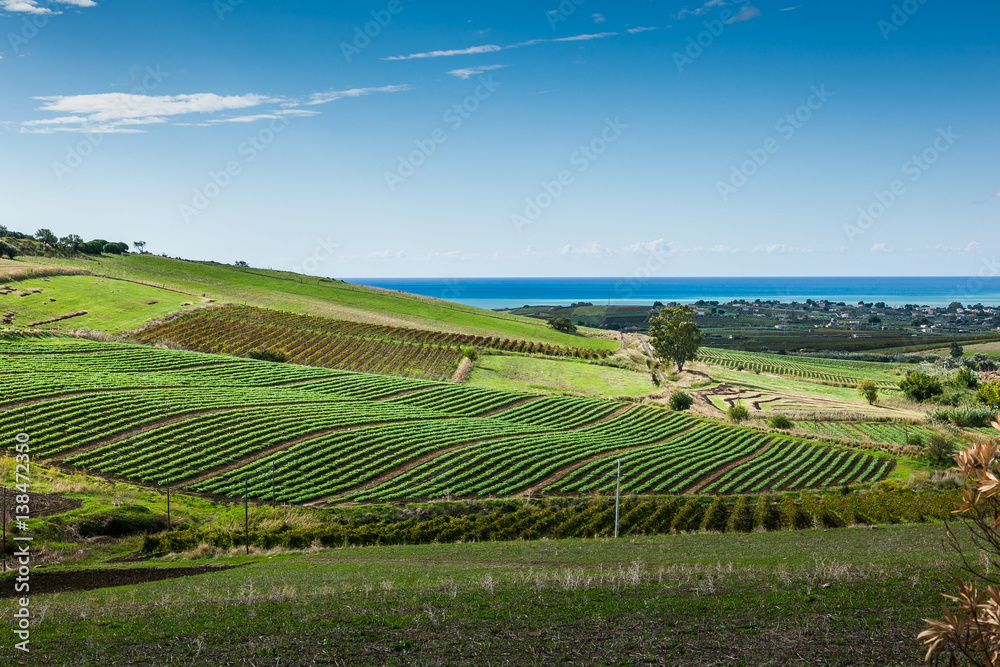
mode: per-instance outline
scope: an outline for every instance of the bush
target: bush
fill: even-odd
[[[936,378],[921,372],[911,372],[900,382],[900,388],[908,397],[917,402],[922,402],[932,397],[943,393],[943,388],[941,382]]]
[[[569,318],[564,317],[562,318],[552,318],[548,323],[550,327],[558,331],[566,333],[574,334],[577,332],[577,328]]]
[[[464,346],[461,351],[464,357],[469,359],[470,361],[475,362],[479,358],[479,354],[477,349],[473,346]]]
[[[967,367],[962,366],[958,371],[955,377],[951,379],[951,384],[956,387],[963,389],[974,389],[978,387],[980,378],[977,372]]]
[[[713,501],[707,510],[702,520],[700,528],[704,531],[722,532],[726,529],[727,515],[727,509],[722,496],[717,496]]]
[[[677,392],[672,394],[669,400],[669,405],[672,410],[679,411],[687,411],[693,404],[693,398],[689,395],[683,392]]]
[[[731,407],[727,410],[727,415],[730,421],[737,423],[747,421],[750,417],[749,411],[745,406],[738,404]]]
[[[745,495],[740,495],[737,499],[729,518],[726,527],[727,532],[750,532],[753,528],[753,521],[754,517],[753,510],[748,499]]]
[[[247,356],[252,359],[278,363],[283,363],[288,361],[288,356],[284,352],[262,348],[248,351]]]
[[[121,507],[108,510],[104,510],[83,516],[72,523],[81,536],[85,538],[101,536],[108,536],[116,538],[146,533],[154,533],[165,528],[165,519],[152,514],[148,508],[136,505],[126,505]]]
[[[787,430],[794,427],[794,422],[786,416],[781,414],[775,414],[770,417],[768,421],[769,426],[776,429]]]
[[[961,428],[974,428],[989,427],[996,416],[994,410],[986,407],[971,407],[937,409],[930,413],[929,419],[942,423],[948,423]]]
[[[935,461],[947,461],[955,454],[955,447],[953,443],[940,433],[933,433],[928,437],[925,452],[929,458]]]
[[[770,496],[763,494],[758,497],[753,519],[753,524],[755,529],[770,530],[776,530],[779,526],[779,520],[774,510],[772,500]]]
[[[1000,410],[1000,382],[995,381],[982,385],[975,395],[976,401],[985,405],[992,410]]]

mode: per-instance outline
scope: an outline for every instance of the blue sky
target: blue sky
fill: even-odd
[[[0,0],[0,194],[4,203],[0,223],[25,232],[48,226],[57,233],[146,242],[152,252],[345,277],[419,276],[996,275],[1000,192],[997,31],[1000,6],[986,2],[823,2],[783,0],[478,2],[197,0]]]

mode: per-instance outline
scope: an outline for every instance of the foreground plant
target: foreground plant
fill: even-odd
[[[938,664],[957,665],[961,662],[990,667],[1000,666],[1000,581],[990,575],[990,566],[1000,564],[1000,466],[997,443],[982,441],[956,454],[955,459],[966,481],[960,506],[953,512],[965,520],[974,550],[982,555],[985,571],[970,560],[967,550],[948,526],[947,531],[948,540],[960,558],[963,570],[974,578],[967,583],[956,578],[959,589],[958,595],[943,595],[957,606],[953,611],[944,606],[944,620],[924,619],[929,627],[917,636],[928,648],[925,660]]]

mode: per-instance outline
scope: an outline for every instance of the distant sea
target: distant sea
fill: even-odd
[[[1000,306],[1000,277],[975,278],[963,277],[819,277],[757,278],[420,278],[350,279],[351,282],[439,298],[486,309],[514,308],[529,305],[568,305],[575,302],[618,305],[651,304],[655,301],[689,303],[700,300],[726,302],[736,299],[794,301],[803,302],[807,299],[849,303],[866,302],[884,302],[889,305],[912,304],[943,307],[955,301],[968,305],[981,303],[987,306]]]

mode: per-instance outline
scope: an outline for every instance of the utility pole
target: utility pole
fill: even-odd
[[[244,499],[245,521],[245,535],[246,555],[249,555],[249,543],[248,520],[248,476],[244,475],[245,490]]]
[[[3,484],[2,521],[2,540],[3,562],[3,571],[6,572],[7,568],[6,539],[7,511],[6,509],[7,505],[7,487]]]
[[[615,512],[614,538],[618,540],[619,534],[620,502],[620,491],[621,469],[621,462],[619,458],[617,462],[617,473],[609,476],[616,478]]]

